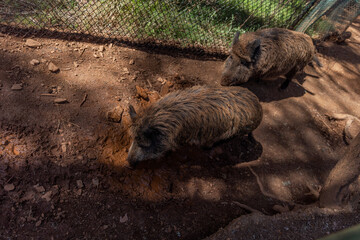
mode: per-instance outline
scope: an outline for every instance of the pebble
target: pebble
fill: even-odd
[[[99,185],[99,179],[95,178],[92,179],[92,184],[96,187],[100,186]]]
[[[41,198],[46,200],[48,203],[51,199],[52,195],[52,191],[49,191],[45,193]]]
[[[118,106],[116,107],[112,110],[107,113],[107,119],[112,122],[120,123],[121,121],[124,110],[122,107]]]
[[[128,219],[127,212],[122,218],[120,215],[120,223],[124,223],[128,221]]]
[[[36,48],[41,46],[41,43],[35,40],[31,39],[27,39],[25,43],[25,45],[32,48]]]
[[[36,185],[34,185],[35,190],[40,193],[45,192],[45,188],[43,186],[39,186],[38,184]]]
[[[105,47],[104,46],[100,46],[99,48],[99,52],[103,52],[105,49]]]
[[[76,183],[78,188],[80,189],[84,187],[84,185],[82,181],[83,180],[77,180]]]
[[[134,64],[134,60],[132,59],[129,61],[129,65],[133,65]]]
[[[11,88],[11,90],[15,91],[19,91],[23,89],[21,85],[22,84],[13,84]]]
[[[38,227],[41,225],[42,221],[43,220],[40,220],[36,222],[35,226]]]
[[[67,99],[65,98],[55,98],[54,101],[54,103],[61,104],[68,103]]]
[[[32,59],[29,63],[32,65],[35,65],[33,66],[40,64],[40,61],[36,59]]]
[[[140,86],[136,85],[136,90],[137,96],[143,98],[145,100],[149,100],[149,98],[148,94],[145,89],[141,88]]]
[[[49,71],[53,72],[54,73],[58,72],[60,70],[59,67],[57,67],[54,63],[50,62],[48,66]]]
[[[4,190],[7,191],[13,191],[15,188],[14,184],[7,184],[4,186]]]

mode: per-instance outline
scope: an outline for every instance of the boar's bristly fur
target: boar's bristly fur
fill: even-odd
[[[134,116],[134,108],[130,109],[131,113],[134,117],[131,129],[131,133],[133,141],[130,148],[127,160],[131,166],[135,166],[139,162],[146,160],[158,158],[162,156],[167,152],[176,149],[180,146],[187,145],[193,145],[210,147],[218,141],[230,138],[236,135],[241,135],[248,134],[258,127],[262,119],[262,108],[257,97],[247,89],[240,87],[221,87],[197,86],[185,90],[173,92],[167,95],[149,107],[139,116]]]
[[[281,89],[285,89],[297,72],[301,70],[314,59],[316,50],[311,37],[303,33],[280,28],[270,28],[242,34],[238,39],[238,34],[235,35],[229,55],[225,62],[224,69],[222,74],[221,85],[228,86],[244,83],[251,79],[260,79],[264,80],[278,77],[281,75],[286,75],[286,81],[281,85]]]

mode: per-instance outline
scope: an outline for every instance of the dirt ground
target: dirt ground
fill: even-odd
[[[283,78],[273,82],[249,83],[245,85],[260,98],[264,111],[263,121],[254,133],[256,144],[245,137],[237,137],[208,150],[187,147],[168,154],[164,159],[145,163],[135,170],[128,169],[125,160],[130,141],[127,131],[130,121],[126,108],[130,102],[140,110],[167,92],[200,84],[218,85],[223,61],[194,59],[159,54],[111,45],[99,45],[83,42],[71,42],[57,39],[35,38],[42,46],[28,48],[24,38],[1,34],[0,43],[0,239],[202,239],[213,234],[236,218],[250,213],[240,205],[243,204],[282,221],[282,225],[266,228],[256,225],[245,233],[238,235],[236,239],[291,239],[315,239],[359,223],[359,210],[343,215],[322,216],[293,222],[289,219],[281,219],[279,212],[288,211],[300,205],[316,204],[318,198],[310,191],[320,189],[331,169],[342,156],[347,145],[343,133],[345,122],[330,120],[327,116],[336,113],[345,113],[360,117],[360,18],[349,30],[353,36],[344,44],[340,45],[330,42],[321,43],[318,50],[322,68],[308,66],[283,92],[277,89]],[[144,88],[150,97],[149,102],[137,97],[136,86]],[[50,61],[61,69],[55,73],[49,71]]]

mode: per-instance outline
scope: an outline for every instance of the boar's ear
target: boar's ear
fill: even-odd
[[[231,47],[232,47],[239,41],[239,37],[240,33],[238,30],[235,34],[234,39],[233,37],[233,41]]]
[[[260,48],[260,43],[261,43],[260,39],[257,39],[255,40],[251,43],[249,45],[249,52],[252,60],[254,61],[258,52],[259,52]]]
[[[132,121],[134,121],[135,117],[136,119],[137,114],[134,108],[130,103],[129,106],[129,114]]]

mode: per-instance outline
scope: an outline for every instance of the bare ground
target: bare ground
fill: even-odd
[[[26,47],[25,39],[6,35],[0,35],[0,183],[0,237],[4,239],[44,238],[69,239],[201,239],[211,235],[234,219],[250,213],[242,204],[265,214],[279,224],[251,225],[234,238],[241,239],[290,239],[314,239],[359,223],[359,210],[346,214],[309,214],[310,218],[297,221],[295,215],[302,217],[298,207],[317,203],[316,190],[320,189],[332,167],[343,155],[346,148],[343,132],[345,121],[331,121],[327,116],[336,113],[345,113],[360,117],[360,20],[350,28],[353,36],[342,46],[327,41],[319,46],[319,57],[324,67],[307,67],[304,74],[298,74],[287,90],[279,92],[277,88],[283,79],[268,83],[250,83],[245,85],[258,96],[264,109],[264,120],[254,133],[256,144],[241,136],[222,143],[210,150],[186,148],[168,154],[164,159],[144,164],[134,171],[128,169],[125,159],[130,140],[127,132],[129,117],[125,110],[120,124],[108,120],[107,113],[117,107],[124,108],[131,102],[140,109],[150,103],[135,97],[137,84],[153,95],[200,84],[218,84],[223,62],[216,60],[207,61],[152,53],[116,46],[104,46],[81,42],[70,42],[53,39],[35,39],[43,45],[38,48]],[[48,70],[48,62],[52,62],[61,69],[57,74]],[[61,104],[54,103],[55,98],[66,98],[67,103]],[[21,84],[21,90],[12,90],[13,84]],[[32,59],[40,60],[40,65],[30,65]],[[289,218],[276,213],[290,211]]]

